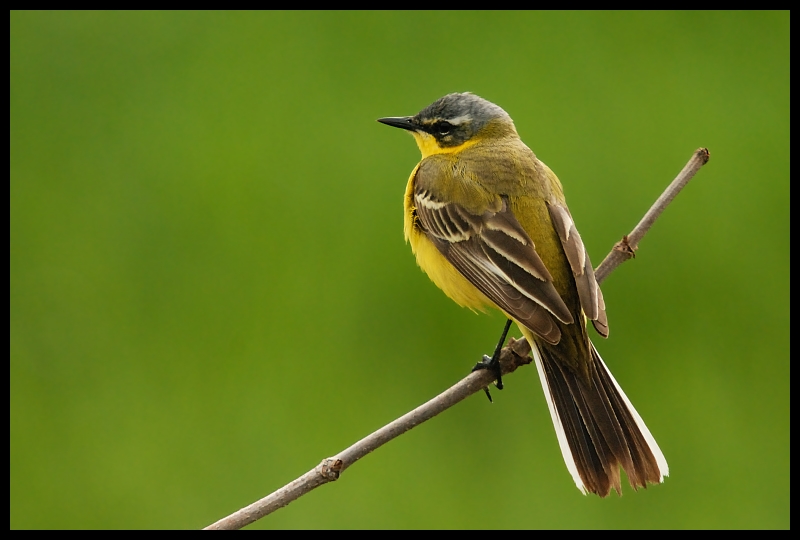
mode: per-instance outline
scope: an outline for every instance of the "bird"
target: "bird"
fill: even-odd
[[[411,173],[404,193],[404,234],[420,267],[447,296],[460,305],[479,311],[494,307],[502,312],[516,324],[530,344],[563,459],[579,491],[606,497],[613,488],[621,496],[620,468],[625,471],[633,490],[662,482],[669,472],[665,457],[646,426],[594,347],[587,330],[589,321],[600,336],[607,337],[609,329],[605,303],[587,251],[570,213],[559,178],[522,141],[511,118],[503,108],[470,92],[447,94],[412,116],[379,118],[381,123],[408,131],[414,137],[422,157]],[[496,370],[498,388],[503,388],[496,357],[505,339],[505,332],[493,356],[477,366]]]

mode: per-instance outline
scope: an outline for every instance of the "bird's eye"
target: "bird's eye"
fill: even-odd
[[[449,134],[454,126],[448,122],[444,121],[440,121],[434,125],[434,129],[437,134],[441,136],[445,136]]]

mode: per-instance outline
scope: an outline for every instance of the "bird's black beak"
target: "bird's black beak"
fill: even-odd
[[[419,129],[419,126],[412,121],[412,117],[388,117],[384,118],[381,118],[376,121],[390,126],[399,128],[411,131],[415,131]]]

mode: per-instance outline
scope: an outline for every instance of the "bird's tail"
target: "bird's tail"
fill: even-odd
[[[612,488],[621,494],[620,467],[624,469],[633,488],[646,487],[648,483],[660,483],[668,473],[668,465],[660,449],[643,421],[592,345],[588,384],[554,356],[548,345],[537,343],[530,340],[532,351],[565,462],[577,486],[584,493],[591,492],[605,498]]]

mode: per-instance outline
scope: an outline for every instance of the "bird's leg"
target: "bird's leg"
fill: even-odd
[[[472,370],[473,372],[478,370],[485,369],[492,370],[496,376],[496,380],[495,384],[499,391],[503,389],[501,366],[499,360],[501,351],[504,345],[512,320],[508,319],[505,325],[499,341],[492,356],[484,355],[482,361],[477,363]],[[492,399],[488,387],[483,389],[491,403]]]

